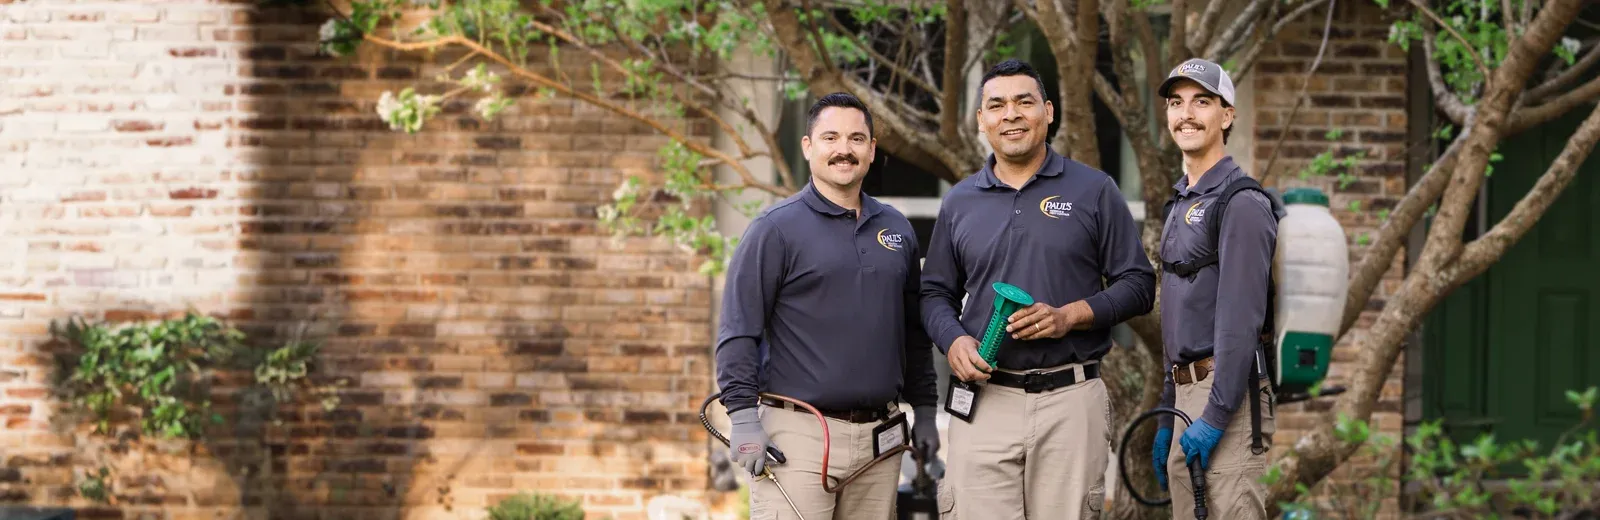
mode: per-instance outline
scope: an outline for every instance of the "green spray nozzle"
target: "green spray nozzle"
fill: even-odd
[[[1000,344],[1004,336],[1007,318],[1017,311],[1034,303],[1033,298],[1026,292],[1012,285],[1001,282],[995,282],[992,286],[996,293],[993,309],[988,325],[980,344],[979,353],[983,360],[993,368],[996,364],[996,359]]]

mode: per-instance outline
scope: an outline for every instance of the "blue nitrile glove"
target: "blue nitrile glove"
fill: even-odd
[[[1156,475],[1162,490],[1168,490],[1168,479],[1166,467],[1168,457],[1172,438],[1172,428],[1160,428],[1156,434],[1153,449],[1153,463]]]
[[[1209,457],[1223,435],[1223,432],[1210,425],[1203,419],[1199,419],[1186,429],[1179,442],[1186,456],[1190,460],[1198,459],[1201,464],[1201,469],[1209,468]]]
[[[766,448],[772,444],[761,423],[755,407],[737,410],[729,414],[732,424],[732,428],[729,436],[730,446],[730,458],[738,465],[744,468],[754,477],[761,474],[767,462]]]
[[[913,447],[921,454],[923,462],[930,461],[935,456],[940,447],[939,434],[936,421],[937,415],[935,407],[931,405],[913,407],[915,418],[912,430]]]

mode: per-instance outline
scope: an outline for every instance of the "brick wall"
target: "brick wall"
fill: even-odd
[[[1264,53],[1253,74],[1257,118],[1256,173],[1264,170],[1284,130],[1288,132],[1276,165],[1278,187],[1313,186],[1330,195],[1333,212],[1350,234],[1351,268],[1357,265],[1367,249],[1357,238],[1363,234],[1375,234],[1381,224],[1377,211],[1392,208],[1406,194],[1407,66],[1404,51],[1386,42],[1391,22],[1378,7],[1363,3],[1338,3],[1322,62],[1306,88],[1307,103],[1289,120],[1306,73],[1322,45],[1327,9],[1318,8],[1282,30],[1277,43]],[[1354,329],[1336,346],[1327,384],[1347,386],[1357,365],[1356,342],[1382,309],[1383,299],[1397,289],[1402,277],[1403,250]],[[1280,409],[1274,451],[1281,452],[1315,425],[1320,413],[1330,408],[1332,397],[1314,402],[1288,405]],[[1398,361],[1383,389],[1372,420],[1375,432],[1397,436],[1402,433],[1402,381],[1404,360]],[[1342,188],[1334,177],[1299,179],[1297,174],[1313,157],[1331,147],[1337,150],[1337,157],[1364,151],[1354,182]],[[1353,460],[1335,473],[1335,480],[1348,480],[1352,471],[1371,471],[1369,460]],[[1324,135],[1336,128],[1344,132],[1335,142],[1327,140]],[[1350,204],[1359,201],[1361,211],[1351,211]]]
[[[229,431],[237,440],[204,443],[192,456],[144,446],[110,458],[121,470],[116,505],[83,510],[89,518],[216,518],[247,510],[250,518],[480,518],[483,505],[516,491],[553,491],[581,497],[593,517],[640,518],[644,501],[664,492],[706,497],[705,436],[691,412],[709,390],[710,288],[692,260],[662,240],[630,240],[613,247],[594,217],[624,173],[649,173],[662,139],[630,121],[564,100],[523,101],[494,122],[476,121],[456,104],[418,136],[389,131],[374,112],[379,93],[434,76],[453,54],[430,61],[371,50],[355,61],[315,55],[316,29],[328,16],[298,8],[258,10],[252,2],[0,2],[0,264],[0,502],[91,506],[73,493],[75,473],[99,466],[88,454],[89,437],[57,426],[59,405],[48,397],[50,321],[75,316],[114,320],[144,319],[194,309],[229,318],[256,338],[280,341],[300,326],[324,341],[323,370],[350,383],[337,411],[299,410],[259,432]],[[588,63],[569,55],[573,76],[588,78]]]

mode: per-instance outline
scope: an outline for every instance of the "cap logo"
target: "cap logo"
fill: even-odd
[[[1194,74],[1200,74],[1206,72],[1206,65],[1199,63],[1185,63],[1180,65],[1178,73],[1186,76]]]

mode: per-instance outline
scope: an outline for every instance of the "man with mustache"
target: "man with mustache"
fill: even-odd
[[[994,152],[982,169],[955,185],[944,199],[932,233],[923,275],[923,322],[936,346],[945,353],[953,375],[945,407],[956,417],[950,423],[947,473],[940,491],[941,517],[974,520],[1097,518],[1103,507],[1110,441],[1110,406],[1098,362],[1112,347],[1111,326],[1152,310],[1155,276],[1140,243],[1139,232],[1123,196],[1108,174],[1057,154],[1045,143],[1055,110],[1036,71],[1021,61],[1009,60],[989,69],[980,82],[976,118]],[[1013,285],[1030,294],[1036,303],[1007,316],[1006,334],[993,367],[986,363],[977,351],[993,309],[996,281]]]
[[[1194,498],[1187,461],[1198,460],[1207,471],[1207,506],[1212,516],[1233,519],[1266,519],[1266,488],[1260,481],[1267,468],[1267,443],[1275,429],[1269,385],[1259,371],[1257,353],[1266,325],[1277,224],[1273,203],[1225,151],[1224,146],[1234,124],[1235,88],[1224,68],[1207,60],[1191,59],[1173,69],[1158,91],[1165,100],[1169,132],[1183,154],[1183,174],[1177,181],[1165,224],[1160,254],[1164,267],[1160,305],[1167,367],[1161,401],[1163,406],[1175,406],[1194,419],[1193,425],[1175,432],[1172,415],[1160,416],[1152,463],[1164,488],[1172,481],[1172,508],[1175,518],[1194,518]],[[1260,446],[1252,436],[1252,411],[1239,409],[1254,404],[1260,415]],[[1179,449],[1173,452],[1174,432]]]
[[[929,341],[918,320],[919,248],[911,223],[899,212],[860,191],[875,154],[872,118],[865,104],[847,93],[823,96],[811,108],[802,147],[812,178],[802,191],[770,206],[750,223],[729,263],[716,356],[721,399],[733,421],[730,436],[731,459],[754,476],[770,470],[807,520],[890,520],[896,503],[900,464],[898,456],[875,465],[834,495],[822,487],[823,436],[820,424],[808,410],[758,395],[769,392],[810,403],[827,417],[831,445],[826,473],[833,485],[908,439],[927,457],[939,450],[936,417],[937,390]],[[789,503],[772,483],[754,482],[751,489],[752,520],[795,519]],[[916,424],[909,428],[896,403],[902,399],[912,406]],[[787,460],[770,466],[765,452],[776,447]]]

